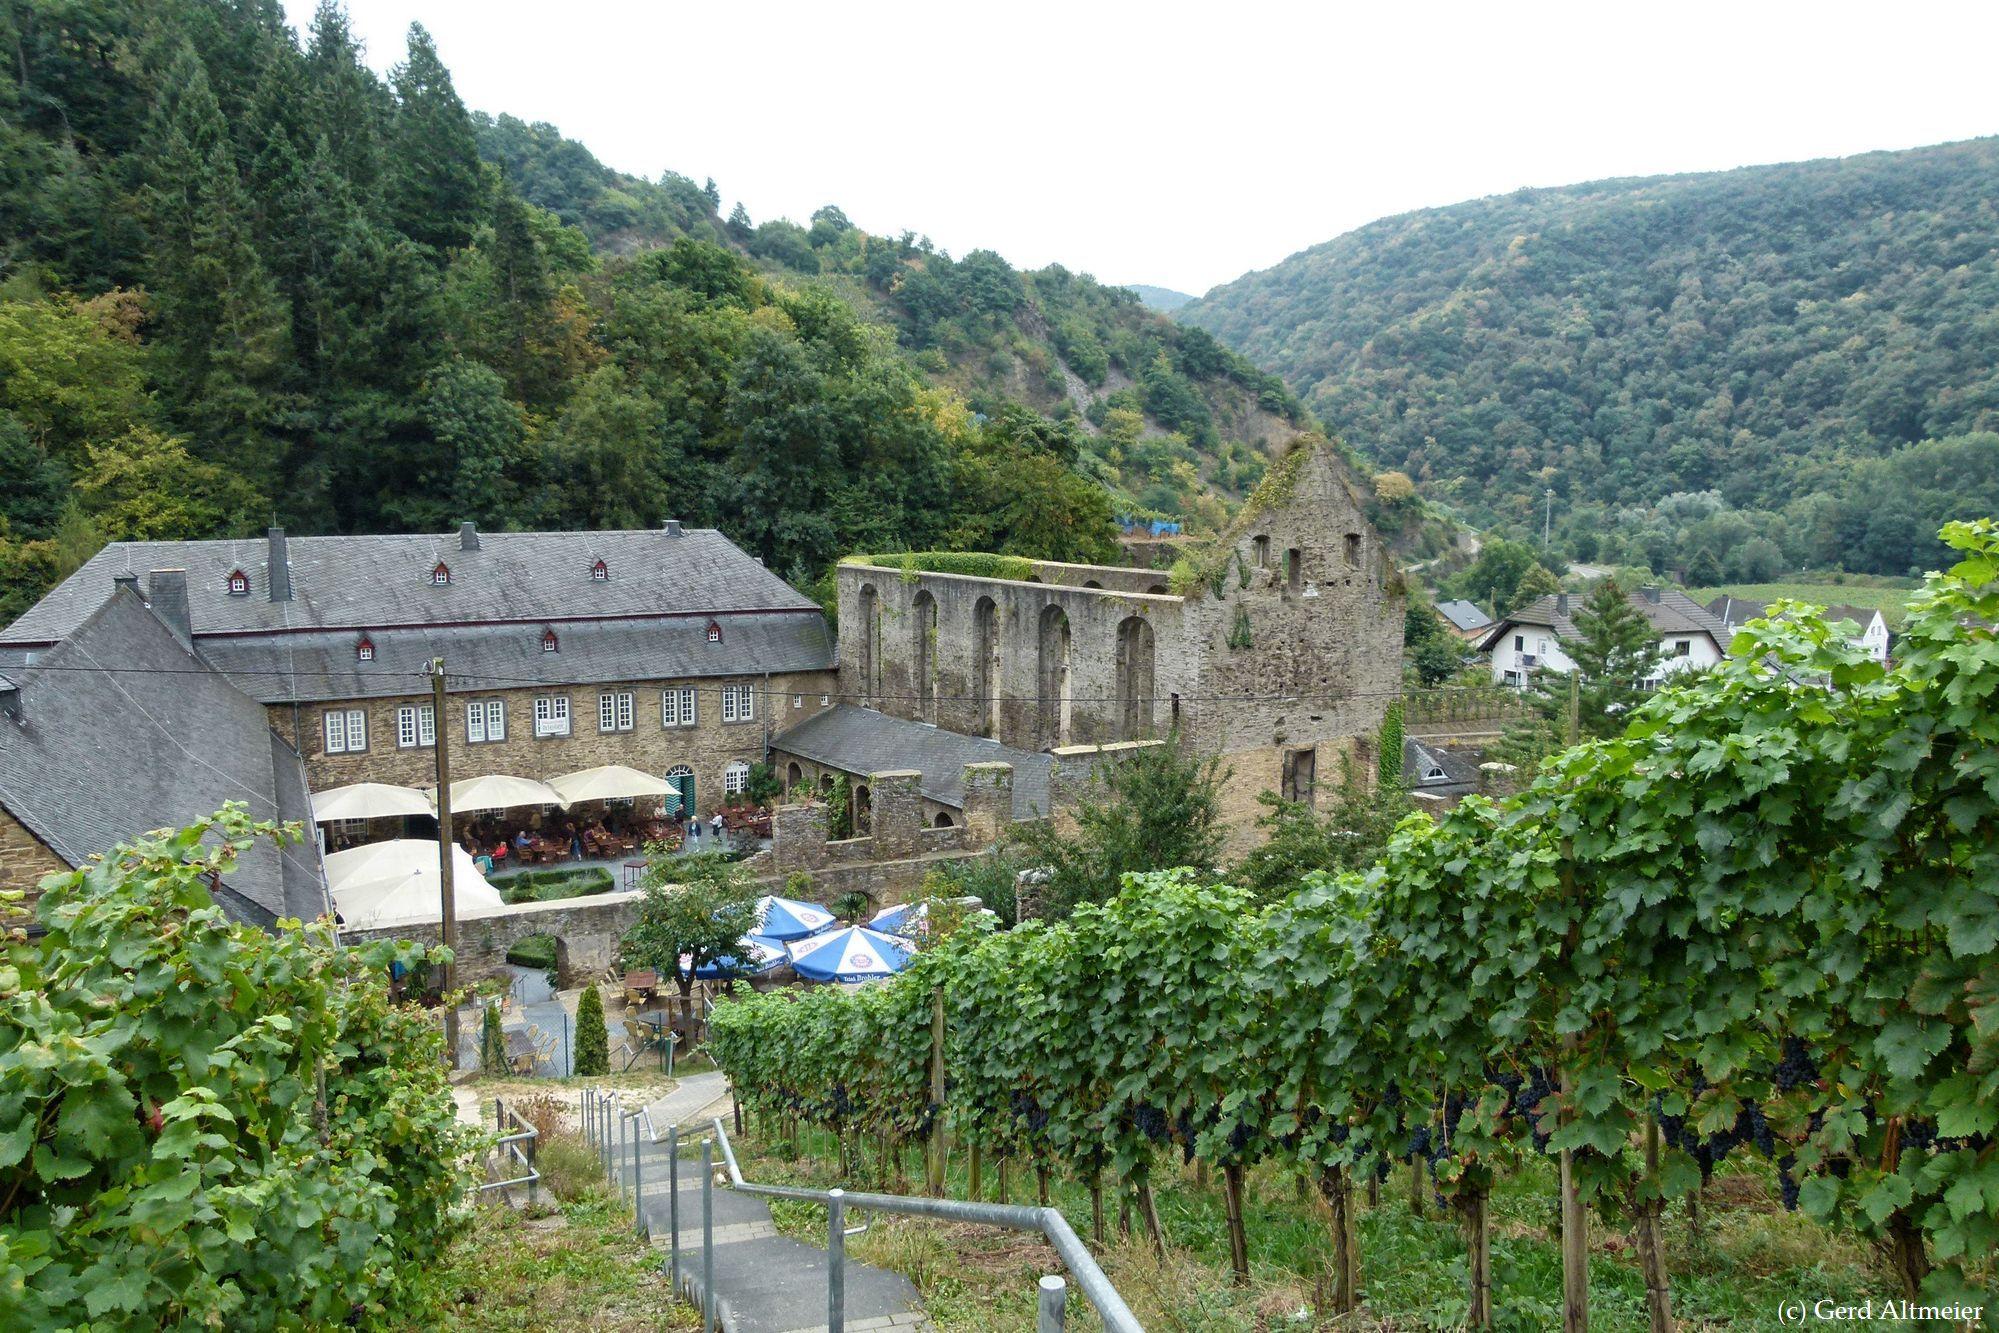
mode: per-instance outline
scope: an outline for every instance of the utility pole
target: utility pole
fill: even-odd
[[[1544,490],[1544,523],[1543,546],[1544,552],[1549,547],[1551,528],[1552,502],[1555,493],[1551,487]]]
[[[440,933],[442,946],[455,952],[456,928],[453,858],[454,841],[451,804],[444,660],[438,656],[431,663],[434,750],[437,790],[437,820],[440,866],[441,916]],[[459,1056],[459,1030],[457,1002],[451,997],[455,987],[455,960],[444,965],[443,990],[447,998],[445,1013],[445,1033],[451,1067],[456,1070]]]

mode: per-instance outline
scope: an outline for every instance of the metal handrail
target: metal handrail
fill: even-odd
[[[501,1150],[502,1156],[512,1156],[525,1170],[526,1174],[510,1179],[485,1183],[476,1187],[474,1192],[480,1194],[493,1190],[525,1184],[529,1186],[529,1205],[534,1204],[537,1186],[541,1178],[536,1162],[539,1131],[504,1104],[504,1099],[495,1097],[496,1128],[505,1132],[509,1120],[520,1127],[515,1133],[502,1133],[492,1145]]]
[[[1055,1208],[782,1186],[753,1184],[743,1179],[721,1118],[711,1121],[733,1187],[743,1192],[825,1205],[832,1211],[854,1208],[993,1226],[1041,1234],[1053,1247],[1110,1333],[1145,1333],[1142,1326],[1061,1213]],[[836,1224],[831,1230],[844,1234]]]

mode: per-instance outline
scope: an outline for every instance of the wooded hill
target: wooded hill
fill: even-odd
[[[243,535],[274,519],[297,531],[442,530],[465,518],[493,528],[639,526],[668,515],[721,528],[790,578],[809,585],[847,551],[968,547],[1084,561],[1113,555],[1114,509],[1135,504],[1212,519],[1208,482],[1246,489],[1300,411],[1280,387],[1207,337],[1145,312],[1136,297],[1057,270],[1021,275],[986,251],[953,260],[914,238],[868,238],[829,208],[804,227],[717,217],[718,192],[672,175],[651,183],[613,173],[549,128],[470,115],[421,27],[387,80],[364,65],[339,7],[323,5],[301,43],[275,0],[35,0],[0,8],[0,267],[0,616],[11,614],[107,540]]]
[[[1384,219],[1219,288],[1177,313],[1285,378],[1338,436],[1478,521],[1538,530],[1550,487],[1559,545],[1579,559],[1680,570],[1706,550],[1732,578],[1755,578],[1807,564],[1898,574],[1942,557],[1934,536],[1944,519],[1999,511],[1999,438],[1999,377],[1999,138],[1929,148],[1725,172],[1533,189]]]
[[[1141,290],[1106,285],[1056,265],[1036,271],[1017,271],[995,252],[977,249],[955,259],[915,233],[876,237],[855,226],[836,204],[819,208],[804,225],[783,217],[754,223],[740,202],[724,220],[720,188],[669,172],[656,183],[616,172],[550,125],[476,115],[480,150],[529,201],[584,231],[600,254],[628,253],[688,236],[730,244],[784,284],[824,285],[868,320],[889,327],[929,382],[951,387],[978,412],[992,414],[1013,402],[1080,427],[1085,470],[1111,488],[1120,511],[1184,518],[1212,528],[1225,520],[1226,503],[1253,487],[1268,456],[1308,423],[1302,407],[1277,376],[1260,371],[1199,329],[1177,325],[1148,306]]]

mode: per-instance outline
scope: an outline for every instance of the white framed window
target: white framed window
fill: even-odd
[[[406,705],[398,707],[396,715],[397,743],[399,748],[414,748],[435,746],[435,721],[433,705],[428,704],[418,705]]]
[[[599,732],[612,732],[629,731],[633,729],[633,693],[628,691],[599,693]]]
[[[449,567],[440,561],[432,570],[430,581],[434,586],[448,586],[451,582],[451,573]]]
[[[545,695],[534,698],[534,733],[537,738],[570,735],[570,701],[567,695]]]
[[[830,695],[826,694],[822,694],[820,697],[820,707],[827,707],[830,703]]]
[[[753,685],[723,685],[722,690],[722,720],[726,723],[748,722],[755,719],[755,691]]]
[[[594,581],[608,581],[608,569],[606,561],[599,559],[592,565],[591,576]]]
[[[506,735],[505,710],[504,701],[497,699],[473,701],[467,704],[466,731],[468,743],[490,743],[504,740]]]
[[[227,585],[227,590],[230,595],[243,596],[249,592],[249,584],[247,576],[240,570],[235,570],[228,576]]]
[[[799,694],[794,694],[792,707],[795,709],[801,709],[803,706],[803,695]]]
[[[553,629],[549,628],[544,633],[541,639],[541,648],[544,653],[554,653],[559,651],[559,638]]]
[[[739,795],[745,792],[750,771],[750,764],[739,760],[732,763],[724,770],[723,781],[723,789],[726,795]]]
[[[661,693],[661,725],[666,728],[689,727],[696,725],[696,689],[690,686],[664,688]]]
[[[370,639],[364,637],[356,643],[356,655],[357,661],[365,662],[375,660],[375,647]]]
[[[324,751],[328,754],[364,752],[367,748],[366,713],[360,709],[343,710],[329,710],[324,717]]]
[[[710,643],[722,643],[722,631],[718,622],[711,621],[706,626],[705,635],[706,641]]]

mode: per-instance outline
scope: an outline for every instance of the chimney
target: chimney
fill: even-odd
[[[114,576],[114,587],[118,589],[126,589],[138,593],[138,579],[135,573],[127,572]]]
[[[269,584],[269,600],[274,603],[289,602],[292,598],[286,537],[283,527],[272,526],[268,530],[268,540],[269,546],[267,575]],[[183,579],[182,597],[184,606],[185,591]]]
[[[663,528],[665,535],[670,538],[678,538],[682,536],[682,525],[679,519],[669,519],[664,521]]]
[[[1561,592],[1556,595],[1556,610],[1559,615],[1569,615],[1569,593]]]
[[[1660,604],[1661,596],[1661,588],[1657,585],[1647,585],[1642,590],[1645,601],[1652,604]]]
[[[153,612],[172,632],[183,648],[191,650],[192,642],[186,571],[181,569],[152,570],[148,582],[148,601]]]
[[[459,543],[461,551],[472,551],[480,549],[480,542],[475,524],[471,521],[463,521],[460,526],[459,533]]]

